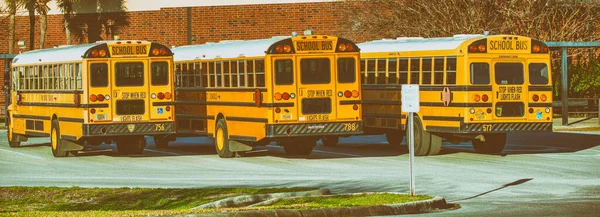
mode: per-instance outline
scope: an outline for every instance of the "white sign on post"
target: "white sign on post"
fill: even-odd
[[[414,112],[419,112],[420,106],[419,89],[419,85],[410,84],[412,85],[402,85],[401,93],[402,107],[402,112],[408,112],[409,114],[407,122],[408,137],[407,139],[409,147],[409,155],[410,187],[410,196],[415,196],[415,186],[413,173],[414,157],[414,133],[413,116]]]
[[[410,84],[408,85],[402,85],[401,91],[402,109],[403,112],[419,112],[420,106],[419,101],[419,85]]]

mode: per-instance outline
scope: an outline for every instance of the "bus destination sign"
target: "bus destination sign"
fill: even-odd
[[[295,45],[296,45],[296,51],[311,52],[329,51],[333,51],[334,47],[333,44],[334,44],[332,40],[325,40],[321,41],[297,41]]]
[[[507,39],[500,38],[496,39],[491,38],[493,39],[488,40],[488,53],[504,53],[508,52],[515,53],[529,53],[531,48],[530,45],[530,41],[529,39],[525,40]]]
[[[148,49],[147,45],[115,45],[110,48],[111,54],[111,56],[131,56],[148,55]]]

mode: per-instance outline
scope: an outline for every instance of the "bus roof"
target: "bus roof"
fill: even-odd
[[[38,63],[43,62],[66,62],[71,61],[82,60],[82,57],[88,49],[89,49],[101,43],[92,43],[94,44],[71,45],[63,46],[56,48],[43,49],[30,51],[17,55],[13,60],[13,64],[17,64],[21,65]]]
[[[480,35],[456,35],[452,37],[428,38],[413,37],[409,38],[385,39],[372,41],[361,43],[357,45],[361,50],[361,52],[391,52],[414,51],[444,50],[452,50],[457,48],[464,42],[477,38],[483,38],[488,36]]]
[[[284,39],[291,38],[288,36],[276,36],[268,39],[248,40],[235,40],[223,41],[216,43],[209,43],[198,45],[193,45],[177,47],[172,49],[174,56],[174,61],[186,61],[198,59],[232,58],[236,58],[242,56],[248,57],[265,56],[265,51],[267,51],[269,47],[275,43]]]

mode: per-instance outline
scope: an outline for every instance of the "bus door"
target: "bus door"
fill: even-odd
[[[528,90],[525,81],[525,68],[524,61],[515,59],[501,59],[492,62],[492,69],[493,73],[492,79],[493,95],[492,99],[494,115],[493,114],[494,119],[505,120],[523,120],[527,118],[525,114],[527,105],[525,103],[527,102]]]
[[[297,56],[296,59],[297,83],[296,81],[298,95],[296,101],[297,106],[299,110],[299,114],[298,121],[303,122],[321,122],[334,121],[337,117],[337,105],[338,91],[335,84],[336,80],[335,71],[336,62],[334,56]]]
[[[149,99],[153,96],[148,96],[149,69],[147,60],[129,60],[125,61],[112,61],[113,72],[114,80],[111,84],[112,86],[112,95],[111,100],[113,107],[113,117],[115,122],[124,122],[129,123],[147,121],[149,120]]]

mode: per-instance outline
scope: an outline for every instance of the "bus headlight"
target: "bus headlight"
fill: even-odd
[[[476,113],[475,112],[475,109],[474,108],[470,108],[469,112],[472,114]]]
[[[550,113],[551,111],[551,109],[550,108],[546,108],[545,111],[546,113]]]
[[[343,97],[343,92],[339,91],[341,92],[338,92],[338,97]]]
[[[291,93],[290,96],[291,99],[295,99],[296,96],[295,93]]]

